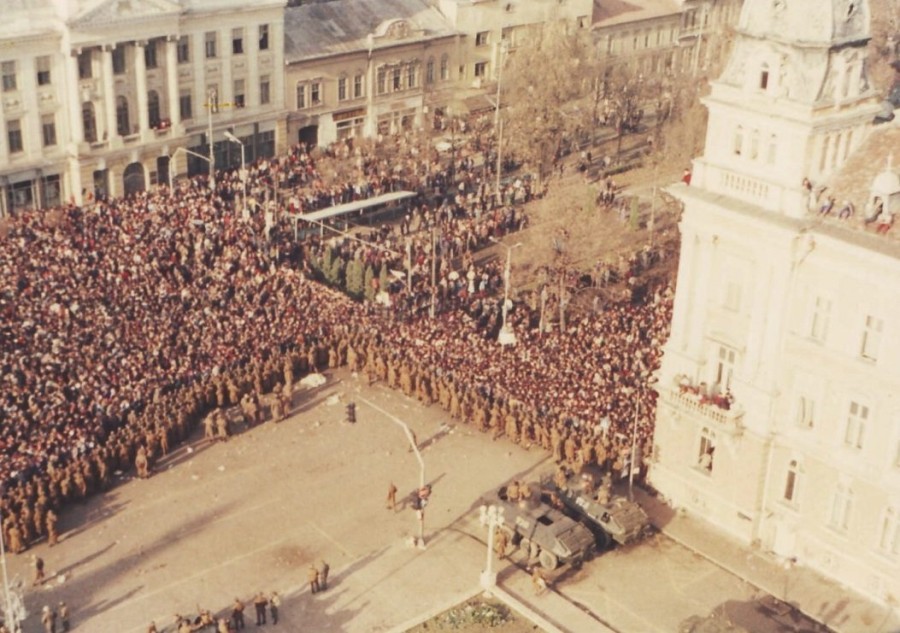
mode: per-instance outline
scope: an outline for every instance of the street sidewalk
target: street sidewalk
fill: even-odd
[[[784,600],[810,618],[823,624],[836,633],[891,633],[900,631],[900,616],[888,609],[802,565],[785,569],[783,561],[774,555],[747,547],[696,516],[688,513],[674,511],[660,499],[639,488],[634,488],[635,499],[646,511],[654,525],[670,538],[778,599]]]

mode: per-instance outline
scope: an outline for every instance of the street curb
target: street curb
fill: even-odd
[[[453,598],[433,608],[429,611],[392,628],[388,629],[388,633],[403,633],[458,605],[471,599],[480,594],[484,590],[479,586],[477,586],[467,592]]]

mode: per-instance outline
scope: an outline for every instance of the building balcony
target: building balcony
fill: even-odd
[[[700,392],[699,388],[686,385],[679,385],[668,391],[662,390],[661,394],[664,400],[669,402],[677,412],[693,418],[706,420],[712,428],[736,436],[742,435],[744,429],[743,420],[744,412],[742,406],[734,404],[730,396],[715,396],[705,395]]]

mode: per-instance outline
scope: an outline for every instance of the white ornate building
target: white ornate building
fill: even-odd
[[[878,100],[866,77],[866,46],[869,39],[869,7],[864,0],[755,0],[744,4],[731,58],[708,98],[709,122],[704,155],[694,162],[692,182],[672,187],[671,192],[683,201],[682,244],[672,328],[659,375],[659,394],[651,482],[674,505],[702,517],[742,541],[809,567],[888,604],[900,597],[900,335],[900,243],[875,231],[880,222],[865,223],[877,196],[887,214],[900,213],[900,179],[885,158],[890,143],[900,159],[900,135],[871,127]],[[848,220],[834,218],[846,204],[839,199],[828,217],[820,214],[806,184],[831,182],[866,138],[878,134],[880,151],[861,158],[878,161],[882,174],[869,183],[870,205],[861,200]]]
[[[0,29],[2,80],[0,99],[3,133],[0,142],[0,215],[35,206],[47,206],[94,191],[120,195],[166,181],[171,173],[200,173],[208,169],[208,163],[194,156],[189,167],[181,147],[208,156],[207,136],[212,123],[217,167],[240,165],[240,147],[222,136],[226,129],[244,142],[248,161],[257,156],[273,155],[284,143],[283,68],[283,1],[266,0],[249,3],[234,0],[11,0],[5,3]]]

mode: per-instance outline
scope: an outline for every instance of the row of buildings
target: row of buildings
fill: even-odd
[[[0,216],[98,194],[125,195],[168,180],[175,174],[198,174],[210,169],[210,157],[217,168],[239,166],[242,149],[247,161],[276,154],[297,141],[325,144],[350,136],[387,134],[428,125],[435,115],[491,106],[482,95],[496,76],[502,51],[515,51],[547,22],[562,20],[579,29],[592,29],[599,53],[630,60],[649,71],[677,67],[698,70],[717,53],[707,45],[737,16],[740,0],[424,0],[334,0],[287,7],[282,0],[8,0],[0,30]]]

